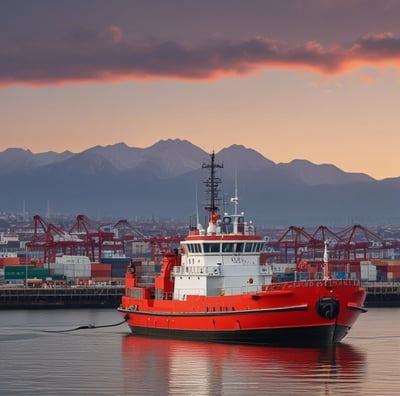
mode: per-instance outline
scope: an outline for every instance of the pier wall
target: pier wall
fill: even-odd
[[[121,298],[125,291],[124,286],[103,286],[99,287],[93,286],[87,287],[27,288],[0,288],[0,309],[53,308],[117,308],[121,302]]]

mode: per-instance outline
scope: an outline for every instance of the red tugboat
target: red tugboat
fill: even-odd
[[[161,272],[153,287],[140,287],[134,267],[129,266],[126,276],[126,292],[118,309],[126,319],[131,331],[135,335],[229,343],[289,346],[331,346],[343,339],[362,312],[366,311],[363,306],[366,294],[357,280],[336,280],[329,277],[327,248],[324,255],[324,273],[320,280],[278,283],[271,283],[272,275],[271,266],[261,262],[260,257],[264,244],[263,239],[255,234],[253,224],[244,222],[243,213],[237,214],[238,196],[231,199],[235,206],[235,213],[231,215],[226,214],[221,218],[218,212],[220,179],[216,175],[216,170],[223,166],[216,164],[213,152],[210,164],[202,164],[211,171],[205,184],[210,204],[206,209],[209,213],[209,224],[206,230],[199,224],[180,244],[180,250],[166,254],[163,260]]]

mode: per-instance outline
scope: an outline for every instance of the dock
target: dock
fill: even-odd
[[[124,286],[79,286],[75,287],[36,288],[0,287],[0,309],[21,309],[44,308],[117,308],[121,302],[121,298],[124,294],[125,290]]]
[[[400,282],[367,282],[362,284],[362,287],[366,289],[367,295],[365,305],[367,308],[380,307],[400,307]]]
[[[121,304],[121,299],[125,292],[125,286],[85,286],[48,288],[0,287],[0,309],[22,309],[45,308],[116,308]],[[367,290],[367,295],[365,305],[368,308],[381,307],[400,307],[400,282],[367,282],[361,285]]]

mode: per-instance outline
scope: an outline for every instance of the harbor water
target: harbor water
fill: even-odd
[[[113,309],[70,309],[0,311],[0,387],[2,395],[205,395],[251,395],[259,394],[282,395],[397,395],[400,391],[400,308],[375,308],[362,315],[342,345],[329,349],[307,349],[228,345],[170,340],[149,339],[130,336],[126,323],[113,327],[92,328],[88,326],[115,324],[121,321],[120,315]],[[83,325],[89,328],[74,331],[56,332],[62,330],[70,330]]]

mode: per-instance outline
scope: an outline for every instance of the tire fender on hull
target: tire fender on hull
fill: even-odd
[[[323,318],[331,320],[332,319],[336,318],[339,314],[340,310],[339,301],[336,299],[332,297],[321,297],[317,303],[316,306],[317,313]]]

